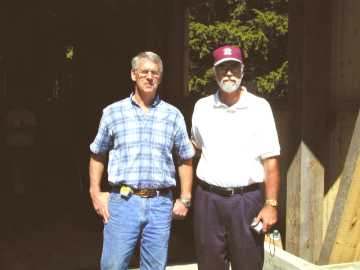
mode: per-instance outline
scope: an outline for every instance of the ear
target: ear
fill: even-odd
[[[134,81],[135,83],[136,79],[136,75],[135,70],[132,69],[131,72],[131,77],[132,81]]]
[[[244,76],[244,72],[245,66],[243,63],[241,66],[241,80]]]
[[[163,77],[163,76],[162,72],[158,80],[158,85],[160,85],[162,81]]]

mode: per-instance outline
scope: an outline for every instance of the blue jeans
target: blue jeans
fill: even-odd
[[[161,270],[165,269],[166,265],[172,215],[172,193],[170,192],[165,196],[159,196],[151,198],[142,198],[134,194],[128,198],[124,198],[119,194],[111,193],[109,201],[109,206],[110,218],[108,223],[104,225],[104,233],[103,248],[101,260],[101,270],[123,270],[127,269],[138,239],[140,239],[140,270]]]

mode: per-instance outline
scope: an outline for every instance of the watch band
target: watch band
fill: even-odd
[[[278,207],[278,201],[274,199],[266,199],[265,201],[265,205],[268,205],[274,207]]]
[[[191,199],[181,197],[180,199],[179,197],[179,201],[183,204],[185,204],[183,205],[187,208],[190,208],[191,206]]]

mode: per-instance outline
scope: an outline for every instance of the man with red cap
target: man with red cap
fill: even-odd
[[[276,128],[271,108],[267,101],[250,93],[241,84],[244,73],[243,55],[239,47],[226,45],[217,49],[213,53],[215,78],[219,87],[215,94],[201,99],[195,104],[192,120],[192,140],[196,148],[202,152],[197,168],[197,185],[195,193],[194,212],[194,226],[196,250],[198,259],[198,266],[200,270],[210,270],[229,269],[230,263],[233,270],[250,270],[263,269],[264,251],[263,247],[264,235],[277,222],[278,208],[278,197],[280,178],[278,158],[280,150]],[[257,231],[252,229],[252,222],[262,224],[262,231]]]

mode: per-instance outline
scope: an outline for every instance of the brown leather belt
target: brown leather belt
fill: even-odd
[[[163,196],[169,193],[172,189],[171,187],[158,189],[149,189],[145,188],[137,189],[131,188],[130,186],[124,185],[120,185],[116,186],[112,186],[112,192],[115,193],[120,193],[121,187],[125,186],[126,187],[131,189],[130,193],[145,198],[149,198],[159,196]]]
[[[247,192],[256,190],[260,188],[260,184],[258,183],[253,184],[246,186],[229,188],[227,187],[222,187],[210,184],[204,181],[197,179],[197,182],[204,190],[212,192],[218,194],[222,196],[231,196],[235,194],[242,194]]]

